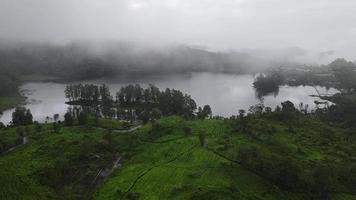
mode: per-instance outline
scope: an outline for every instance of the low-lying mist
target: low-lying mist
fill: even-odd
[[[151,46],[127,42],[74,42],[62,45],[45,43],[15,42],[8,42],[4,41],[0,43],[0,55],[1,63],[0,68],[10,74],[37,74],[61,77],[71,79],[83,79],[103,77],[124,73],[128,74],[143,73],[175,73],[198,72],[211,72],[234,73],[242,74],[259,72],[272,67],[305,64],[312,64],[325,62],[329,57],[317,61],[311,58],[311,54],[304,50],[296,47],[283,50],[271,50],[271,51],[251,49],[228,51],[223,52],[213,51],[203,48],[186,45],[155,46]]]

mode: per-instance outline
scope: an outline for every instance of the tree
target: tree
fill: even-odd
[[[197,107],[196,102],[192,99],[190,95],[185,94],[184,97],[184,103],[183,107],[184,112],[182,116],[189,119],[194,118],[194,111],[195,111]]]
[[[210,118],[211,120],[212,116],[212,110],[210,106],[208,105],[204,105],[203,110],[203,114],[204,112],[205,116]]]
[[[197,115],[198,120],[199,119],[203,119],[204,118],[202,109],[199,105]]]
[[[28,125],[33,123],[33,118],[30,110],[23,107],[17,107],[13,113],[12,114],[12,123],[17,126],[18,125]]]
[[[245,131],[246,125],[245,115],[246,111],[242,109],[240,109],[239,112],[239,118],[240,124],[242,131]]]
[[[18,126],[16,129],[16,133],[20,136],[23,137],[25,134],[24,128],[22,126]]]
[[[270,107],[265,107],[265,112],[267,113],[271,113],[272,112],[272,108]]]
[[[281,108],[279,105],[277,105],[274,111],[274,112],[279,113],[280,113],[282,109]]]
[[[25,118],[25,123],[26,125],[34,123],[33,122],[33,117],[31,112],[28,108],[26,111]]]
[[[57,134],[59,133],[60,129],[60,125],[58,123],[54,122],[53,125],[53,132]]]
[[[301,172],[301,170],[297,162],[291,159],[284,158],[278,157],[273,157],[275,158],[270,160],[274,160],[273,164],[269,167],[272,172],[270,176],[273,181],[280,186],[285,189],[292,189],[298,187],[299,181],[299,175]]]
[[[337,87],[346,93],[355,91],[356,88],[355,77],[354,73],[356,69],[356,65],[354,63],[346,61],[345,59],[336,59],[336,60],[329,64],[329,66],[333,71],[333,73],[338,83]]]
[[[54,114],[53,117],[54,122],[57,122],[59,119],[59,114]]]
[[[64,125],[67,126],[72,126],[74,123],[74,118],[72,114],[68,112],[64,115]]]
[[[5,127],[5,126],[1,121],[0,123],[0,129],[6,128]]]
[[[143,121],[144,124],[148,123],[150,119],[150,114],[147,110],[143,110],[143,111],[139,113],[139,119]]]
[[[31,134],[32,129],[31,126],[25,126],[25,134],[27,135]]]
[[[279,92],[279,86],[283,84],[284,80],[283,75],[279,72],[272,72],[266,75],[262,74],[261,74],[255,78],[253,85],[255,89],[256,92],[256,96],[260,99],[262,99],[264,95],[265,96],[270,94],[274,94],[274,96],[277,96]]]
[[[350,188],[354,191],[356,191],[356,163],[355,163],[348,167],[350,168],[346,170],[347,176],[346,174],[348,184]]]
[[[81,112],[78,117],[78,121],[79,125],[86,125],[88,121],[88,114],[84,112]]]
[[[209,105],[205,105],[203,108],[203,109],[200,107],[198,107],[197,118],[200,119],[212,118],[212,113],[211,109]]]
[[[253,106],[250,106],[249,111],[250,112],[253,114],[262,114],[264,109],[264,104],[262,103],[260,103]]]
[[[314,170],[312,173],[312,183],[311,187],[312,191],[313,192],[319,195],[324,199],[327,199],[328,195],[333,192],[337,180],[337,176],[336,175],[335,170],[332,166],[328,165],[319,164]]]
[[[241,109],[237,112],[239,112],[239,117],[240,121],[243,120],[244,117],[246,112],[244,109]]]
[[[151,119],[157,119],[161,118],[162,114],[162,112],[157,108],[153,108],[151,112]]]
[[[294,104],[290,101],[286,101],[281,103],[282,107],[282,112],[288,113],[293,112],[297,111],[296,110]]]
[[[37,122],[35,122],[35,129],[36,133],[40,133],[42,130],[42,126]]]

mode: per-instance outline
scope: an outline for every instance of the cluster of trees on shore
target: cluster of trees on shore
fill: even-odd
[[[12,114],[12,124],[16,126],[23,125],[29,125],[33,123],[33,118],[32,114],[30,110],[25,108],[26,107],[16,107],[15,111]]]
[[[339,90],[343,93],[352,93],[356,91],[356,64],[348,61],[344,59],[338,59],[327,65],[318,67],[314,66],[305,66],[289,68],[275,68],[264,74],[260,74],[260,75],[256,77],[253,84],[257,94],[259,97],[268,95],[272,93],[278,93],[279,86],[283,85],[298,86],[303,85],[319,86],[323,86],[329,88],[333,87]]]
[[[356,128],[356,95],[353,93],[339,93],[341,94],[337,94],[330,97],[322,97],[323,99],[328,100],[334,103],[333,105],[328,106],[321,108],[315,110],[316,115],[322,120],[326,122],[337,123],[342,125],[348,128]]]
[[[253,85],[255,89],[256,93],[256,95],[258,98],[262,98],[264,96],[268,95],[272,93],[275,95],[273,96],[277,96],[279,91],[279,86],[281,86],[284,82],[284,78],[282,74],[277,71],[273,71],[267,75],[265,74],[259,74],[255,79]]]
[[[144,122],[164,116],[174,115],[181,116],[188,119],[198,118],[199,119],[204,119],[212,116],[212,112],[209,105],[205,105],[203,108],[199,107],[196,113],[197,107],[196,102],[188,95],[178,90],[168,88],[162,92],[155,86],[150,84],[147,88],[143,88],[139,85],[128,85],[121,88],[116,94],[115,99],[111,96],[108,86],[104,84],[100,86],[89,84],[71,84],[66,86],[65,93],[69,105],[73,105],[71,112],[74,116],[79,116],[79,112],[86,112],[96,116],[115,117],[119,119],[132,120],[138,119],[144,121]]]

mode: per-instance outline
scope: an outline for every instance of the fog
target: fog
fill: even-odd
[[[325,63],[337,57],[344,57],[350,60],[355,60],[354,51],[356,47],[356,13],[354,9],[356,5],[355,0],[315,0],[311,1],[305,0],[218,0],[95,0],[0,0],[0,39],[14,41],[51,42],[49,43],[64,44],[79,40],[92,41],[128,41],[153,46],[181,45],[182,44],[196,46],[213,51],[240,51],[257,53],[263,57],[271,57],[281,59],[301,60],[312,63],[318,62]],[[292,52],[293,58],[288,54]]]

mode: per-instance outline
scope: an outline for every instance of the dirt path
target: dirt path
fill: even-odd
[[[1,154],[6,154],[14,150],[23,145],[28,143],[28,136],[24,136],[23,138],[22,136],[22,143],[14,146],[10,148]]]
[[[129,129],[124,130],[122,129],[113,129],[111,130],[113,134],[114,133],[129,133],[133,132],[138,129],[142,127],[144,125],[138,125]],[[111,129],[99,127],[93,126],[91,127],[102,130],[109,130]]]
[[[137,126],[136,126],[126,130],[121,130],[115,129],[111,132],[116,133],[129,133],[134,131],[142,127],[144,125],[139,125]]]
[[[94,189],[99,183],[103,182],[113,173],[115,169],[121,166],[122,157],[120,156],[119,156],[113,161],[112,165],[108,166],[109,167],[102,168],[98,171],[93,180],[88,187],[87,190],[88,191],[86,195],[87,199],[91,199],[92,198],[92,194],[95,190]]]
[[[95,191],[94,189],[99,183],[103,182],[113,173],[115,169],[121,166],[122,162],[122,158],[123,157],[119,156],[112,162],[112,164],[106,167],[99,169],[94,178],[88,187],[86,195],[85,195],[87,199],[91,199],[92,197],[93,192]],[[143,125],[141,125],[141,124],[126,130],[122,130],[116,129],[112,130],[112,133],[131,133],[138,129],[142,127]],[[110,129],[99,127],[92,127],[94,128],[104,130],[108,130]]]

